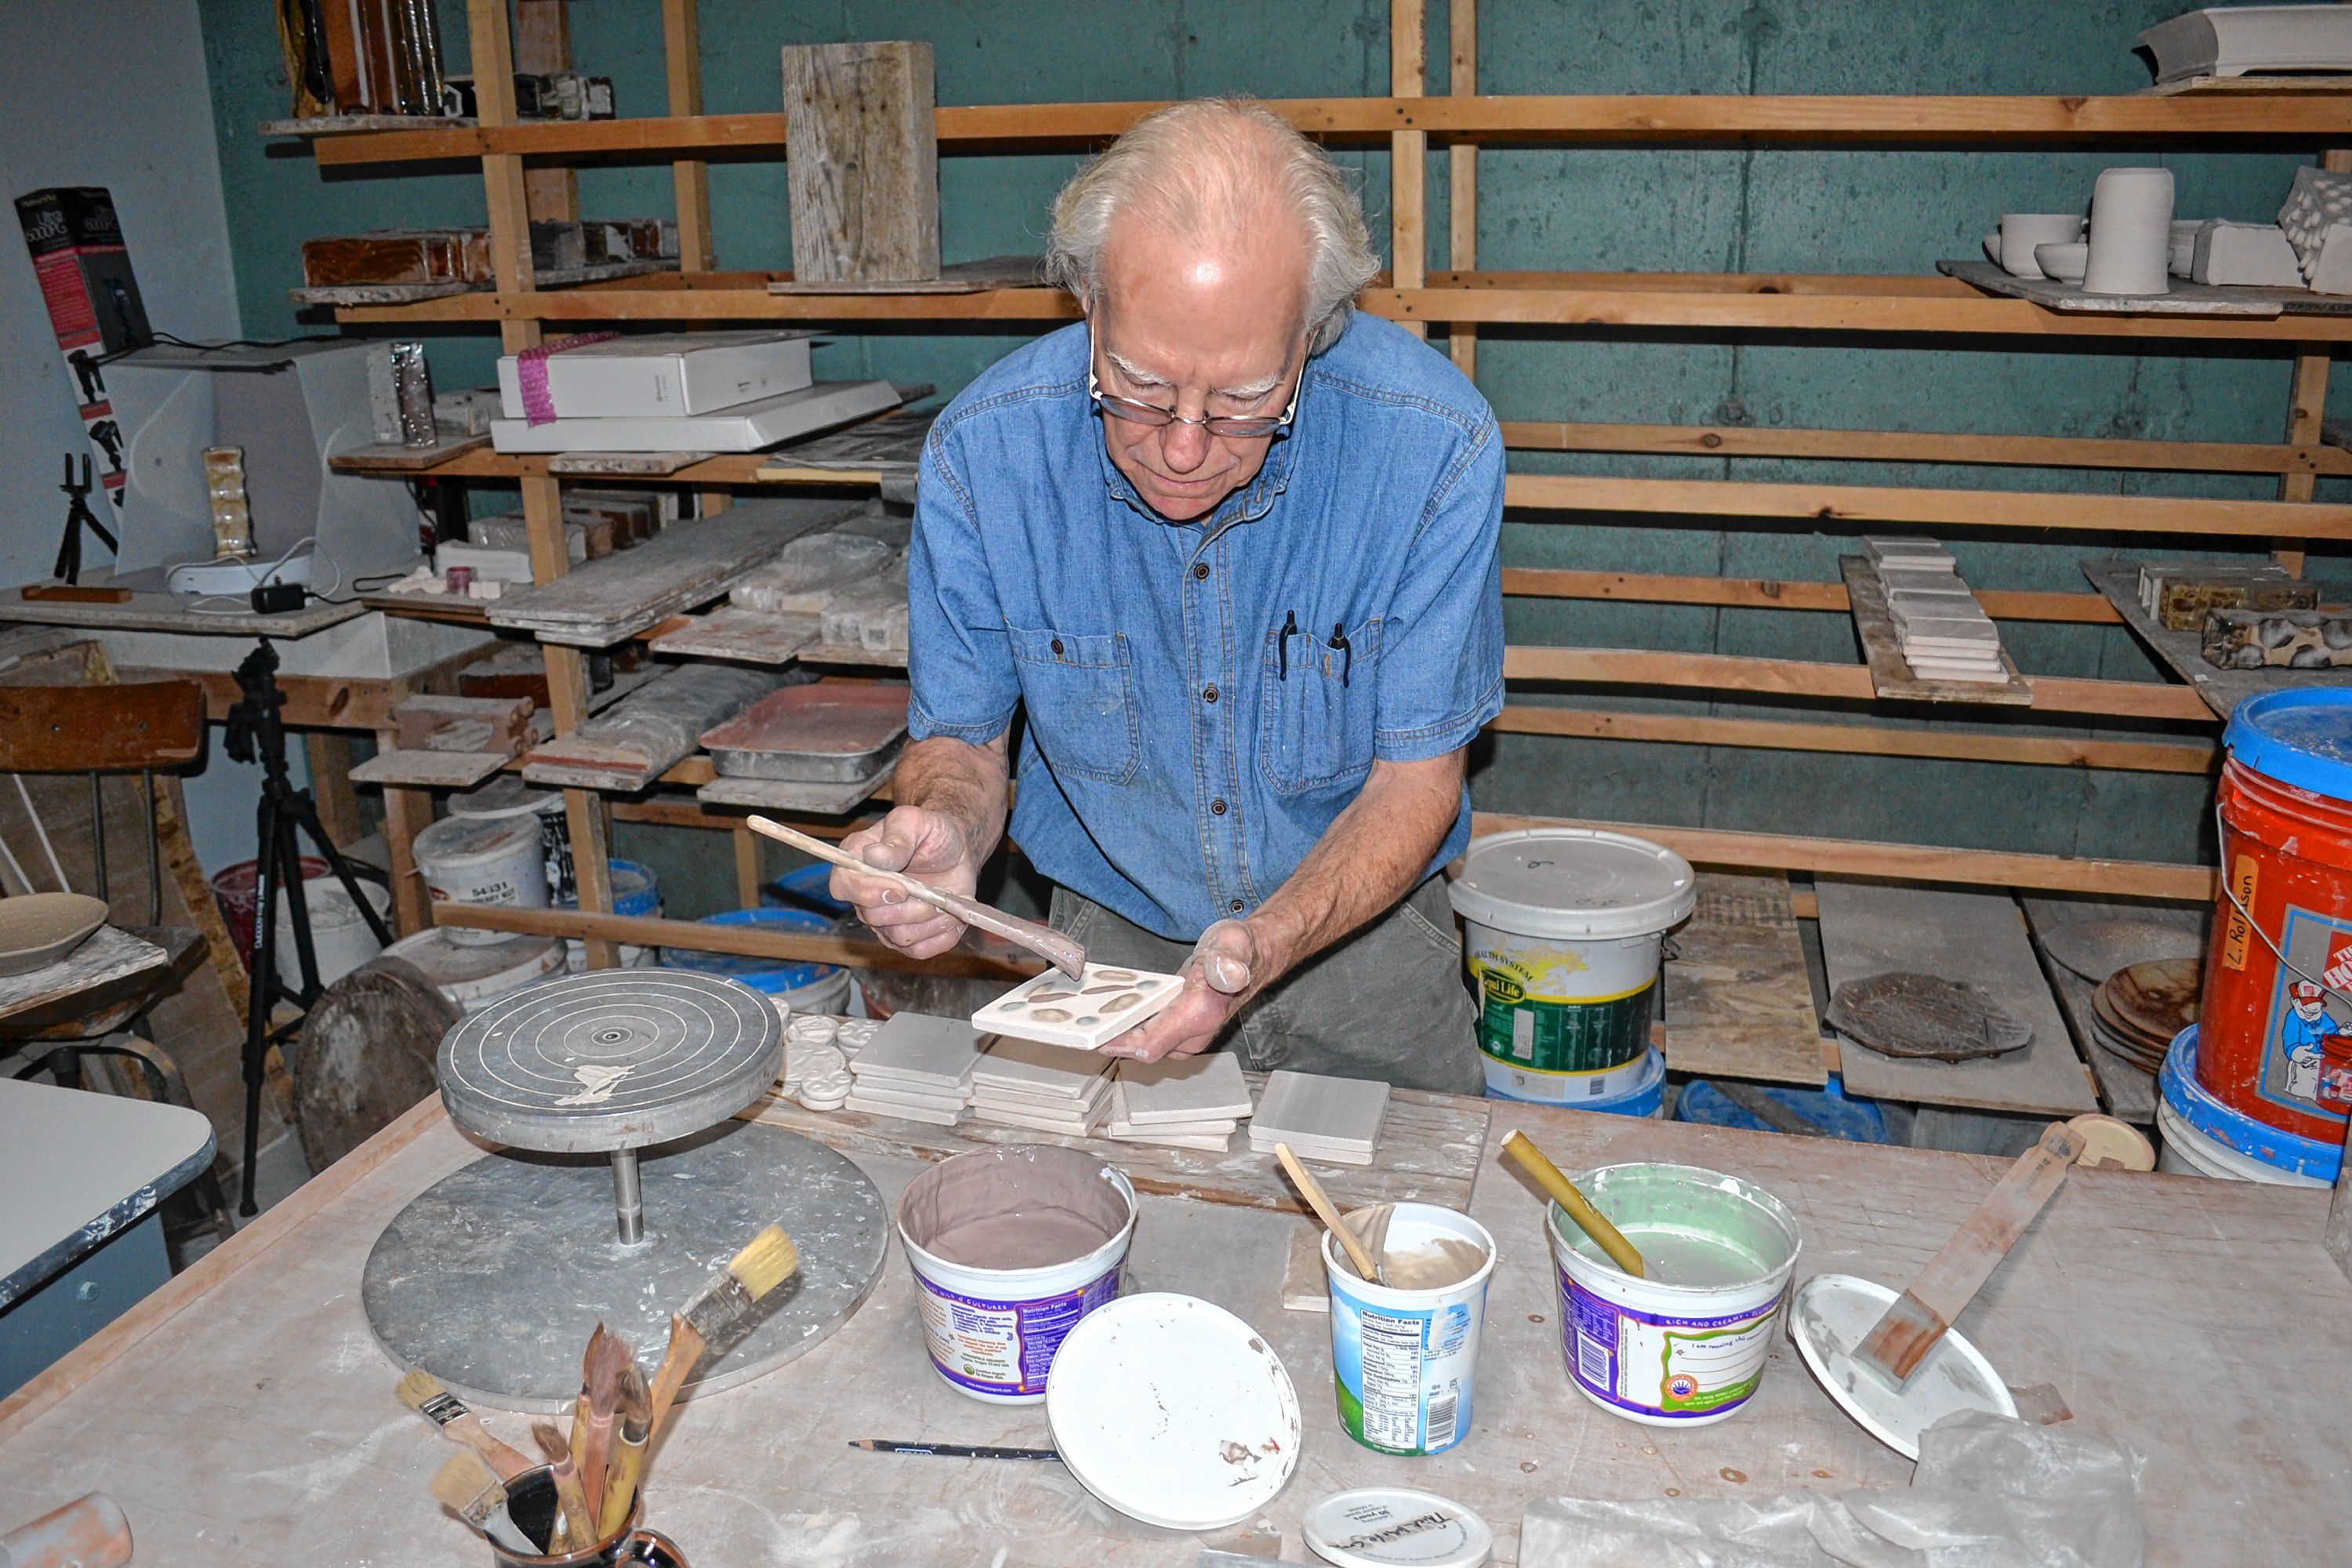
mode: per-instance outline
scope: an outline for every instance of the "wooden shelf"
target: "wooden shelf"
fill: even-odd
[[[852,470],[791,468],[788,474],[772,471],[787,468],[788,450],[722,455],[684,466],[672,473],[656,477],[616,474],[606,476],[567,475],[551,476],[548,456],[507,455],[479,447],[421,469],[404,470],[396,477],[422,480],[454,479],[511,479],[558,477],[572,482],[635,488],[653,484],[705,488],[746,486],[757,483],[783,483],[870,489],[876,481],[875,474]],[[340,458],[330,460],[334,471],[373,475],[380,470],[365,465],[347,465]],[[761,469],[772,470],[770,477],[761,478]]]
[[[1270,100],[1267,105],[1309,136],[1347,146],[1382,142],[1394,132],[1422,132],[1437,142],[1624,147],[2055,148],[2133,146],[2212,140],[2311,145],[2352,139],[2352,87],[2275,96],[2255,94],[2089,97],[1991,95],[1558,95],[1322,98]],[[784,157],[788,149],[781,111],[404,130],[341,135],[312,143],[321,165],[457,160],[507,154],[543,160]],[[942,152],[1055,151],[1108,142],[1163,101],[942,106],[937,110],[936,137]]]
[[[1848,614],[1852,606],[1843,583],[1780,579],[1756,579],[1558,569],[1505,567],[1501,583],[1506,596],[1601,600]],[[1994,619],[2095,625],[2122,625],[2124,619],[2103,595],[2030,591],[1976,590],[1978,604]]]
[[[2211,774],[2218,763],[2221,749],[2211,742],[2077,739],[2069,737],[1907,727],[1865,722],[1811,722],[1522,705],[1507,706],[1488,726],[1497,732],[1985,763],[2004,763],[2200,775]]]
[[[2352,451],[2334,444],[2251,443],[2021,436],[1947,432],[1631,424],[1503,421],[1500,426],[1507,449],[1664,455],[1700,458],[1749,458],[2217,473],[2352,475]]]

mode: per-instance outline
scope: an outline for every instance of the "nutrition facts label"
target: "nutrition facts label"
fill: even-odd
[[[1366,1309],[1361,1313],[1363,1436],[1367,1441],[1383,1447],[1410,1451],[1419,1447],[1424,1317],[1391,1315]]]

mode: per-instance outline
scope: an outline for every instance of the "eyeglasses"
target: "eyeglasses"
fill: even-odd
[[[1288,404],[1279,416],[1212,416],[1190,419],[1168,409],[1105,393],[1100,389],[1090,355],[1087,380],[1088,395],[1108,415],[1148,427],[1164,427],[1171,425],[1196,425],[1213,436],[1235,438],[1265,437],[1291,425],[1303,385],[1303,363]]]

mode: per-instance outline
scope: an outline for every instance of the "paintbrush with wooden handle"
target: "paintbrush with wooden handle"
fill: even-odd
[[[606,1476],[599,1527],[599,1540],[611,1537],[625,1522],[641,1477],[651,1427],[652,1409],[649,1384],[634,1361],[623,1372],[619,1398],[620,1417]]]
[[[588,1516],[592,1521],[601,1515],[602,1492],[615,1424],[623,1370],[635,1362],[627,1343],[599,1324],[593,1333],[583,1356],[583,1384],[571,1434],[571,1450],[585,1497]]]
[[[667,1351],[650,1387],[649,1436],[659,1433],[680,1388],[706,1351],[749,1316],[756,1303],[794,1272],[798,1265],[797,1249],[779,1226],[770,1226],[744,1247],[671,1320],[671,1335]]]
[[[478,1415],[428,1373],[419,1370],[404,1374],[395,1391],[402,1403],[436,1425],[445,1437],[478,1452],[501,1481],[509,1480],[535,1467],[530,1457],[494,1437],[486,1430]]]
[[[550,1543],[549,1555],[562,1554],[567,1538],[570,1551],[583,1550],[602,1539],[590,1514],[573,1458],[563,1433],[550,1422],[534,1422],[531,1434],[550,1466],[550,1476],[555,1487],[562,1516],[557,1538]]]
[[[1075,982],[1085,979],[1085,948],[1060,931],[1006,913],[976,900],[937,889],[905,872],[877,868],[835,846],[764,817],[751,814],[745,820],[751,829],[836,866],[893,883],[911,897],[954,916],[967,924],[1006,939],[1041,956]]]
[[[430,1489],[436,1499],[505,1550],[533,1557],[542,1554],[509,1514],[506,1485],[479,1455],[469,1450],[452,1457],[433,1479]]]

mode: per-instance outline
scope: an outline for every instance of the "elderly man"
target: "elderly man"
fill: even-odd
[[[1227,1036],[1246,1068],[1291,1068],[1475,1094],[1483,1080],[1441,868],[1467,841],[1464,747],[1500,706],[1502,644],[1497,542],[1505,465],[1492,411],[1444,359],[1400,328],[1350,310],[1377,268],[1354,197],[1327,156],[1261,106],[1203,100],[1147,117],[1068,184],[1055,204],[1050,262],[1087,317],[1005,357],[940,414],[923,453],[910,571],[911,739],[896,773],[896,809],[844,847],[965,893],[1006,829],[1011,725],[1025,710],[1011,833],[1055,889],[1051,916],[1098,961],[1184,974],[1177,1002],[1107,1048],[1144,1061],[1197,1052]],[[962,926],[877,880],[837,870],[833,884],[880,937],[918,958],[947,950]]]

